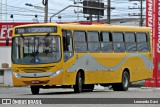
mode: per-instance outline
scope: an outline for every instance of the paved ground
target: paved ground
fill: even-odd
[[[32,95],[30,91],[30,88],[26,87],[19,87],[21,88],[13,87],[9,87],[11,88],[5,87],[0,87],[0,98],[156,98],[160,98],[160,88],[153,88],[133,87],[128,90],[129,91],[123,92],[115,92],[106,88],[100,86],[96,86],[94,91],[92,92],[84,92],[79,94],[75,94],[73,91],[73,89],[43,89],[41,90],[39,95]],[[88,107],[109,107],[118,107],[121,105],[119,104],[93,104],[57,104],[47,105],[44,106],[61,107],[61,106],[68,107],[83,107],[81,106]],[[125,104],[120,106],[127,107],[135,107],[139,106],[140,107],[156,107],[160,106],[159,104],[152,105],[150,104],[132,104],[132,105]],[[36,107],[40,107],[45,105],[35,105],[33,106]],[[24,105],[25,106],[32,106],[34,105]],[[6,105],[9,106],[14,106],[12,105]],[[22,105],[18,105],[18,106],[22,106]],[[0,107],[2,106],[1,104]],[[96,99],[98,100],[100,99]]]

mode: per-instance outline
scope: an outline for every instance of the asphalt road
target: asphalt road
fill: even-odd
[[[48,98],[160,98],[160,88],[139,88],[141,87],[133,88],[135,87],[129,88],[129,90],[125,92],[116,92],[107,88],[107,87],[105,88],[100,86],[96,86],[94,91],[92,92],[85,92],[78,94],[74,93],[73,90],[74,89],[41,89],[39,95],[32,95],[29,87],[9,87],[11,88],[5,87],[0,87],[0,98],[27,98]],[[61,107],[61,106],[68,107],[106,107],[117,107],[121,106],[126,107],[138,107],[136,106],[143,107],[151,107],[151,106],[155,107],[159,107],[160,105],[160,104],[52,104],[50,105],[46,105],[44,106]],[[33,106],[36,107],[40,107],[45,105],[35,105]],[[32,106],[34,105],[23,105],[24,106]],[[8,106],[14,106],[12,105],[5,105]],[[22,106],[22,105],[18,105],[18,106]],[[2,106],[1,104],[0,107]],[[17,107],[17,104],[16,106]]]

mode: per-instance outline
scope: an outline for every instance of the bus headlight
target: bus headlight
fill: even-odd
[[[52,78],[58,75],[63,71],[61,70],[59,70],[50,75],[51,79]]]
[[[17,78],[21,78],[21,77],[18,73],[14,72],[13,71],[13,75]]]

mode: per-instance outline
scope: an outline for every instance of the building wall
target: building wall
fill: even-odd
[[[9,46],[3,46],[1,47],[0,45],[0,68],[2,68],[1,64],[2,66],[2,63],[8,63],[10,68],[11,66],[11,47]]]

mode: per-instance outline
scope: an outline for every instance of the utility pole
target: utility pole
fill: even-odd
[[[73,13],[77,14],[77,22],[79,22],[79,13],[83,13],[82,10],[79,9],[79,7],[76,8],[78,9],[73,11],[75,12]],[[80,0],[74,1],[76,0],[72,1],[75,3],[73,4],[77,4],[78,7],[79,5],[80,4],[84,3],[81,1],[83,0]]]
[[[140,14],[141,12],[141,19],[140,17],[141,22],[140,20],[140,26],[143,26],[143,1],[142,0],[140,1],[141,7],[140,11],[141,10]]]
[[[90,22],[92,22],[92,14],[89,15]]]
[[[107,5],[107,23],[110,24],[110,20],[111,12],[111,2],[112,1],[108,0]]]
[[[100,11],[99,9],[98,19],[97,17],[97,22],[99,22],[99,19]],[[100,4],[100,1],[98,0],[98,4]],[[100,6],[99,5],[99,7],[100,7]]]
[[[93,7],[85,6],[80,6],[74,5],[70,5],[66,7],[56,13],[55,13],[51,16],[50,17],[50,22],[52,22],[52,18],[63,11],[70,7],[78,7],[91,9],[103,9],[104,11],[104,8]]]
[[[140,3],[140,7],[136,8],[135,7],[131,8],[129,6],[129,9],[135,9],[133,10],[138,9],[140,9],[140,13],[138,14],[132,13],[134,14],[129,14],[129,16],[140,16],[140,21],[139,26],[143,26],[143,20],[144,22],[143,18],[144,14],[143,16],[143,8],[144,10],[143,5],[143,1],[146,1],[144,0],[128,0],[131,1],[139,1]]]
[[[42,3],[45,7],[45,13],[44,22],[47,23],[48,21],[48,0],[42,0]]]

